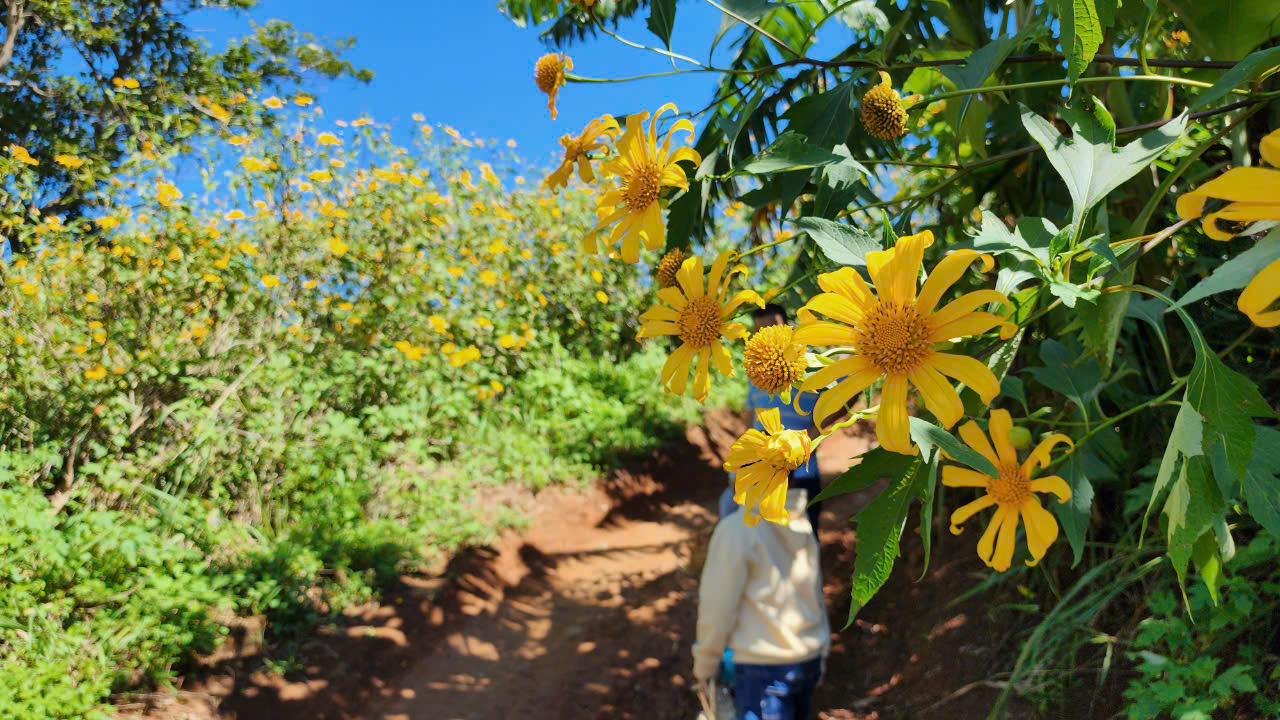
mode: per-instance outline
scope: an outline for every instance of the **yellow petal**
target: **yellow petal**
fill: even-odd
[[[800,389],[805,392],[812,392],[820,390],[838,379],[846,376],[872,371],[878,377],[881,373],[863,356],[849,356],[817,370],[809,375],[802,384]]]
[[[1002,408],[991,411],[989,422],[989,435],[1002,464],[1013,465],[1017,463],[1016,451],[1013,447],[1010,440],[1010,434],[1013,426],[1010,413]]]
[[[976,392],[984,403],[989,404],[1000,393],[1000,384],[991,370],[979,361],[971,357],[946,353],[933,353],[925,363],[947,376],[958,380]]]
[[[1042,506],[1036,498],[1032,497],[1025,501],[1020,509],[1026,530],[1027,543],[1032,559],[1026,563],[1032,567],[1043,558],[1048,548],[1056,539],[1058,535],[1058,525],[1053,515]]]
[[[877,302],[877,298],[854,268],[850,267],[843,267],[835,271],[818,275],[818,286],[825,291],[842,295],[859,307],[864,309]]]
[[[703,263],[697,255],[685,260],[676,274],[677,281],[687,298],[691,300],[704,296],[703,279]]]
[[[1215,198],[1232,202],[1244,202],[1261,203],[1274,202],[1280,195],[1280,170],[1274,170],[1258,167],[1239,167],[1230,170],[1220,176],[1201,185],[1193,191],[1180,196],[1176,203],[1177,214],[1183,219],[1197,218],[1203,211],[1203,207],[1208,198]]]
[[[994,465],[999,465],[999,460],[986,435],[975,421],[970,421],[959,427],[960,438],[972,449],[980,454]]]
[[[730,352],[721,342],[715,341],[711,346],[711,354],[714,367],[723,375],[727,377],[734,377],[734,369]]]
[[[943,427],[949,429],[964,416],[964,407],[953,386],[936,370],[926,364],[924,364],[908,374],[908,379],[917,389],[927,408],[939,420]]]
[[[720,287],[723,274],[725,269],[735,254],[731,249],[720,253],[713,262],[706,285],[708,295],[718,291]]]
[[[784,430],[780,420],[780,408],[767,408],[769,409],[757,410],[757,419],[768,434],[773,435],[780,433]]]
[[[661,373],[661,382],[668,391],[676,395],[683,395],[689,370],[695,351],[688,344],[683,344],[674,351],[668,359]]]
[[[1237,304],[1239,310],[1247,316],[1258,327],[1274,327],[1280,324],[1280,309],[1267,312],[1267,308],[1280,299],[1280,260],[1275,260],[1254,277],[1239,296]]]
[[[962,533],[961,525],[976,513],[995,504],[995,499],[992,495],[987,494],[955,510],[952,515],[950,521],[950,531],[957,535]]]
[[[739,306],[746,302],[751,302],[755,304],[759,307],[763,307],[765,303],[763,299],[759,294],[752,290],[747,289],[737,292],[732,299],[721,307],[720,314],[722,318],[726,319],[732,316]]]
[[[987,487],[991,480],[988,476],[970,469],[953,465],[943,465],[942,470],[942,484],[951,487]]]
[[[744,337],[747,333],[746,327],[741,323],[725,323],[722,328],[722,335],[727,338],[736,340]]]
[[[1001,339],[1007,339],[1013,336],[1017,331],[1017,326],[1009,321],[986,312],[972,312],[958,319],[934,328],[926,340],[931,343],[940,342],[981,334],[995,327],[1001,327]]]
[[[661,304],[656,304],[639,316],[640,321],[646,321],[650,320],[674,322],[678,320],[680,314],[674,309]]]
[[[887,376],[883,387],[876,427],[877,437],[881,446],[890,451],[910,455],[915,455],[919,451],[910,440],[909,417],[906,405],[908,382],[905,375]]]
[[[704,402],[709,392],[711,384],[710,379],[710,348],[708,347],[698,351],[698,362],[694,377],[693,396],[700,403]]]
[[[770,492],[760,501],[760,514],[765,520],[784,525],[789,522],[789,515],[786,509],[785,501],[788,488],[787,473],[780,473],[780,477]]]
[[[974,311],[979,307],[993,302],[1009,306],[1009,302],[1005,294],[992,290],[979,290],[963,295],[929,316],[929,321],[932,327],[941,327],[960,319]]]
[[[1064,443],[1074,448],[1074,443],[1067,435],[1056,433],[1043,439],[1032,451],[1022,465],[1022,472],[1029,477],[1039,468],[1047,467],[1051,459],[1050,455],[1053,448]]]
[[[1009,508],[1005,515],[996,543],[995,550],[990,566],[999,572],[1005,572],[1011,565],[1012,559],[1015,548],[1019,515],[1015,509]]]
[[[856,326],[862,321],[864,311],[855,302],[840,294],[834,293],[822,293],[810,299],[805,306],[809,310],[823,315],[833,320]]]
[[[660,208],[656,202],[645,209],[640,226],[640,231],[645,241],[645,247],[652,251],[664,246],[666,242],[666,231],[662,213]]]
[[[1070,500],[1072,496],[1072,492],[1069,486],[1064,479],[1058,476],[1046,476],[1030,481],[1030,489],[1035,492],[1052,493],[1058,498],[1059,502],[1066,502]]]
[[[654,337],[662,335],[680,335],[680,328],[676,323],[664,321],[651,320],[642,323],[640,330],[637,334],[637,338],[645,338]]]
[[[657,291],[657,296],[660,300],[673,308],[677,311],[681,310],[687,305],[687,301],[683,293],[679,287],[662,288]]]
[[[1001,506],[995,512],[977,545],[977,551],[984,564],[991,566],[991,560],[994,550],[994,544],[997,533],[1004,522],[1006,515],[1014,510]]]
[[[809,323],[804,323],[797,328],[793,336],[795,342],[806,345],[817,346],[847,346],[852,344],[854,333],[852,328],[842,324],[826,321],[816,321]]]
[[[855,372],[835,386],[821,393],[814,407],[813,414],[814,423],[820,426],[833,416],[842,411],[852,397],[863,391],[883,375],[878,369],[870,368]]]
[[[895,256],[892,261],[892,297],[898,302],[907,303],[916,300],[916,288],[922,265],[924,249],[933,244],[934,239],[931,231],[927,230],[917,234],[900,238],[895,248]]]
[[[931,313],[946,291],[969,269],[975,259],[982,258],[984,263],[984,270],[990,270],[995,261],[988,255],[981,254],[974,250],[958,250],[946,256],[935,265],[922,287],[916,301],[916,310],[922,314]]]
[[[1260,142],[1260,152],[1264,161],[1274,167],[1280,168],[1280,129],[1276,129],[1264,136]]]

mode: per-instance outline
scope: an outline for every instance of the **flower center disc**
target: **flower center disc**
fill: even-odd
[[[659,170],[655,165],[647,164],[637,168],[628,179],[625,190],[625,202],[630,212],[638,212],[644,210],[657,200],[660,188],[659,178],[660,174]]]
[[[557,87],[559,74],[561,70],[562,64],[558,56],[548,55],[538,60],[535,66],[535,83],[541,92],[548,94]]]
[[[1031,495],[1030,484],[1019,465],[998,465],[999,475],[988,484],[988,491],[1001,506],[1019,508]]]
[[[799,431],[785,431],[771,438],[767,462],[776,470],[788,472],[797,468],[805,462],[809,453],[810,441],[806,433]]]
[[[929,332],[928,324],[914,307],[880,302],[864,316],[861,335],[855,344],[859,352],[867,357],[882,371],[890,375],[906,374],[917,368],[931,350],[927,340]]]
[[[744,354],[744,366],[749,379],[756,387],[771,393],[776,393],[801,377],[806,364],[799,358],[801,348],[792,344],[792,327],[783,325],[764,327],[748,340]]]
[[[681,311],[677,324],[680,330],[679,336],[683,342],[696,349],[707,347],[720,337],[723,324],[718,304],[713,296],[703,296],[689,301]]]

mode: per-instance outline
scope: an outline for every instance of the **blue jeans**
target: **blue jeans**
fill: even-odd
[[[762,720],[767,688],[777,683],[781,720],[808,720],[811,710],[813,692],[820,678],[821,668],[821,658],[815,658],[802,663],[781,665],[758,665],[736,664],[734,688],[738,717],[742,720]]]

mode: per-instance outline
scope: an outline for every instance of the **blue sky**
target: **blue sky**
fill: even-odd
[[[323,38],[356,37],[357,45],[347,55],[355,65],[371,69],[376,77],[367,85],[348,80],[315,82],[312,88],[328,119],[352,119],[366,114],[407,131],[412,113],[421,111],[430,121],[452,125],[465,134],[502,140],[515,138],[522,158],[541,167],[559,156],[558,137],[581,129],[589,120],[606,112],[619,115],[675,102],[682,111],[699,109],[709,103],[718,75],[703,73],[617,84],[571,84],[561,89],[558,120],[550,120],[545,97],[535,87],[531,75],[535,60],[546,51],[535,28],[519,28],[497,9],[496,0],[374,0],[353,11],[352,3],[333,0],[262,0],[260,6],[244,17],[221,11],[192,16],[190,26],[218,49],[229,39],[250,33],[250,22],[278,18]],[[604,35],[569,48],[577,74],[594,77],[617,77],[672,69],[669,60],[655,53],[629,48]],[[680,2],[672,48],[703,61],[720,23],[720,12],[704,2]],[[657,45],[658,39],[646,28],[643,14],[620,25],[619,35],[642,44]]]

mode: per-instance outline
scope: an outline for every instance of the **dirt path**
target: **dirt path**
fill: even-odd
[[[349,615],[347,625],[318,638],[306,651],[308,663],[299,677],[288,680],[262,672],[236,672],[234,662],[177,699],[170,697],[147,715],[153,720],[319,720],[399,720],[619,718],[693,720],[698,708],[688,685],[701,551],[715,519],[714,502],[724,485],[723,454],[746,424],[728,412],[712,412],[701,426],[689,427],[685,444],[609,478],[591,491],[547,491],[537,496],[528,530],[503,538],[495,547],[462,553],[439,578],[406,578],[406,587],[382,603]],[[919,540],[910,535],[891,580],[850,629],[837,635],[817,705],[825,720],[884,720],[933,716],[935,711],[958,720],[984,718],[996,691],[983,681],[998,669],[999,631],[980,600],[946,610],[945,602],[976,582],[982,568],[968,542],[940,543],[924,582]],[[848,608],[847,583],[853,560],[854,535],[845,523],[879,488],[829,502],[822,517],[822,555],[833,628],[843,627]],[[836,472],[869,446],[866,434],[849,434],[823,443],[820,461],[825,473]],[[1009,717],[1034,717],[1029,708],[1017,704]]]

